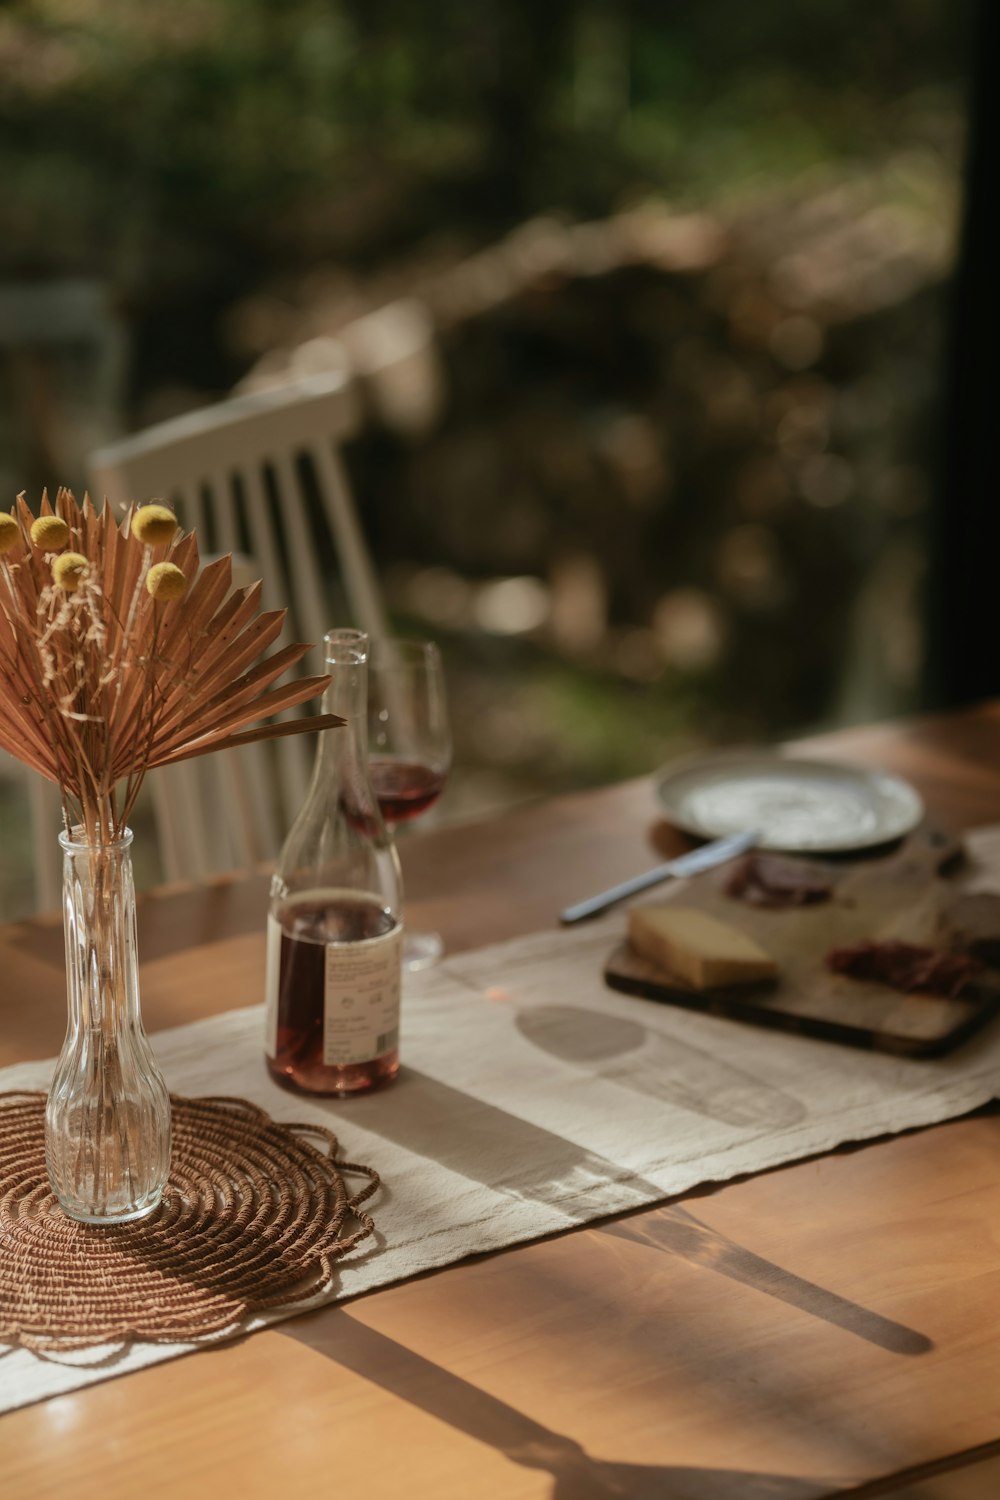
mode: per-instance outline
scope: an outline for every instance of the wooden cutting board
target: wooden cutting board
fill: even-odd
[[[665,892],[662,899],[697,907],[748,933],[774,958],[779,967],[779,980],[768,985],[695,992],[678,987],[677,981],[622,942],[609,959],[604,973],[609,986],[630,994],[848,1044],[912,1056],[932,1057],[951,1051],[1000,1011],[1000,970],[988,969],[955,998],[902,993],[888,986],[832,973],[824,963],[829,950],[867,940],[895,939],[935,947],[946,946],[955,924],[954,909],[963,892],[964,862],[960,845],[940,832],[923,827],[888,855],[825,863],[834,884],[830,899],[813,905],[775,909],[756,907],[724,893],[733,866],[709,871]]]

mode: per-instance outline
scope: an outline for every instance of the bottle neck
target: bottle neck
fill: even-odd
[[[329,632],[327,639],[326,667],[331,679],[324,697],[324,710],[345,720],[343,725],[325,731],[320,735],[317,756],[317,773],[326,776],[333,772],[353,772],[367,765],[367,671],[368,641],[364,633],[353,631]]]
[[[326,663],[330,680],[324,699],[325,707],[344,722],[319,734],[313,777],[308,794],[285,841],[272,888],[272,898],[283,899],[296,890],[348,890],[376,894],[385,910],[397,913],[400,905],[400,873],[396,852],[384,822],[370,779],[367,757],[367,637],[358,632],[332,632],[326,636]]]

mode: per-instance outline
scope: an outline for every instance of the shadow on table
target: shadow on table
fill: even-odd
[[[554,1432],[504,1402],[355,1319],[349,1312],[340,1309],[300,1318],[273,1330],[304,1344],[375,1385],[502,1454],[520,1466],[550,1474],[555,1481],[550,1500],[812,1500],[835,1487],[821,1481],[738,1471],[623,1463],[593,1459],[575,1440]]]
[[[635,1217],[595,1225],[596,1231],[670,1254],[759,1291],[846,1331],[891,1353],[912,1356],[928,1352],[935,1346],[928,1337],[797,1276],[735,1242],[705,1224],[679,1205],[669,1205],[641,1218]]]
[[[764,1133],[793,1128],[807,1114],[801,1102],[778,1088],[675,1035],[664,1035],[627,1018],[579,1006],[537,1005],[518,1012],[515,1023],[520,1033],[537,1048],[602,1080],[736,1128]]]
[[[663,1201],[663,1190],[583,1147],[408,1067],[392,1091],[350,1102],[351,1116],[357,1124],[500,1194],[554,1208],[579,1225]],[[676,1256],[764,1293],[894,1354],[918,1355],[934,1347],[927,1336],[869,1310],[787,1270],[719,1234],[679,1206],[668,1206],[652,1217],[628,1218],[602,1225],[602,1231]]]

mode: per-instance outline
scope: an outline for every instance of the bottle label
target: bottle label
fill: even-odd
[[[272,912],[267,918],[267,938],[265,972],[265,1053],[271,1060],[277,1056],[277,1046],[282,928]]]
[[[401,978],[402,925],[398,924],[387,934],[357,942],[327,944],[325,958],[324,1040],[324,1065],[340,1066],[369,1062],[394,1049],[398,1044]]]

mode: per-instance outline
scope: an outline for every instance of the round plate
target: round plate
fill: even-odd
[[[657,796],[667,818],[686,832],[705,838],[715,838],[749,829],[761,830],[760,848],[773,850],[827,852],[865,849],[899,838],[920,823],[924,809],[920,796],[908,783],[888,773],[829,762],[763,754],[729,753],[677,764],[662,774],[657,784]]]

